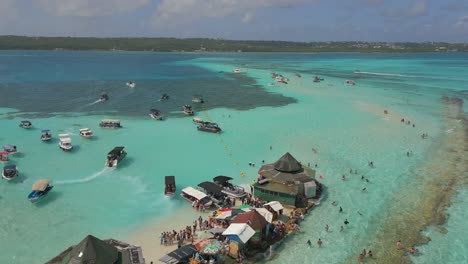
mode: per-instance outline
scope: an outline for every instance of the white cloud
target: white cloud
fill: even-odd
[[[468,15],[467,15],[460,17],[456,23],[455,26],[459,29],[464,30],[468,30]]]
[[[139,8],[149,3],[149,0],[38,0],[39,5],[45,10],[53,15],[62,16],[81,16],[85,17],[100,16],[104,16],[122,12],[129,11]]]
[[[264,8],[277,7],[286,7],[309,2],[315,2],[319,0],[161,0],[154,17],[154,21],[156,25],[162,25],[171,20],[183,20],[186,22],[197,20],[205,17],[212,18],[223,17],[233,15],[242,15],[242,22],[248,22],[253,18],[255,10]]]

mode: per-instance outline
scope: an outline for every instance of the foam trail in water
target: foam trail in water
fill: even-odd
[[[440,77],[436,76],[416,75],[403,74],[395,73],[386,73],[376,72],[358,71],[354,71],[354,73],[359,74],[371,75],[384,76],[399,77],[418,78],[423,78],[440,80],[459,81],[461,81],[468,82],[468,80],[466,79],[456,79]]]
[[[93,102],[85,105],[85,106],[89,106],[94,105],[98,103],[102,102],[102,100],[97,100]]]
[[[69,184],[76,184],[89,182],[99,177],[104,175],[107,171],[108,172],[112,170],[112,168],[105,167],[100,171],[89,176],[84,178],[71,180],[57,181],[55,183],[56,185]]]

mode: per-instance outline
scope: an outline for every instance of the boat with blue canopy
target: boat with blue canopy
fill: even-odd
[[[52,188],[53,188],[52,183],[52,181],[48,179],[42,179],[37,181],[32,185],[32,189],[31,193],[27,197],[29,201],[34,202],[38,201],[39,200],[49,193]]]

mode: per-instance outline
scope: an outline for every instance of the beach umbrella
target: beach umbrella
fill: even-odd
[[[213,255],[217,254],[220,250],[222,246],[220,242],[214,239],[210,239],[206,245],[200,249],[199,253],[209,255]]]

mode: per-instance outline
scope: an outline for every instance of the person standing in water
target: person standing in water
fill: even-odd
[[[310,248],[311,246],[311,241],[309,240],[308,239],[307,243]]]
[[[342,232],[344,229],[342,225],[340,228],[340,232]]]
[[[341,206],[340,205],[339,212],[341,213],[343,210]]]
[[[320,238],[319,238],[317,242],[318,246],[321,247],[322,246],[322,242]]]
[[[330,231],[329,230],[329,225],[327,223],[325,227],[326,232]]]

